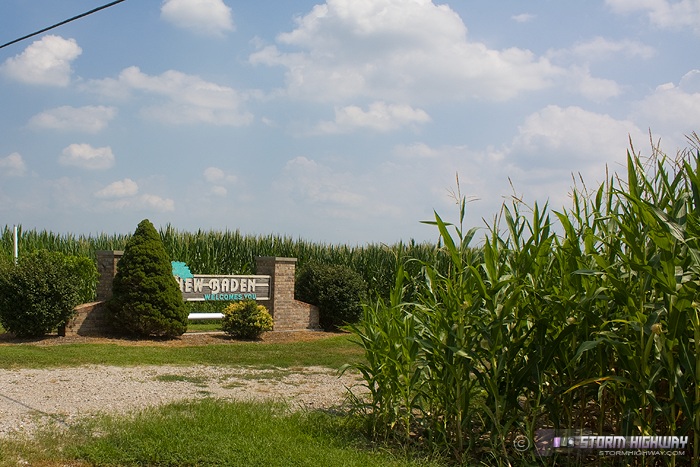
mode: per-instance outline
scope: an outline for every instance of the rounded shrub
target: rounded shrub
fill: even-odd
[[[73,315],[75,306],[90,300],[94,297],[97,275],[95,264],[89,258],[68,256],[59,252],[52,252],[45,250],[40,250],[20,257],[17,265],[5,260],[0,265],[0,322],[5,330],[21,337],[38,337],[51,332],[57,328],[66,324]]]
[[[153,336],[174,337],[182,334],[187,330],[188,314],[178,284],[172,273],[172,265],[159,234],[149,220],[145,219],[138,226],[135,232],[126,244],[123,255],[118,264],[112,288],[113,294],[107,305],[114,325],[117,330],[140,336]]]
[[[262,305],[257,304],[255,300],[248,299],[232,303],[223,309],[222,330],[233,337],[249,339],[254,339],[259,337],[262,333],[273,329],[273,320],[266,308]]]
[[[356,323],[362,316],[362,302],[365,298],[367,293],[367,285],[362,276],[348,266],[317,263],[308,263],[298,271],[295,283],[295,299],[317,306],[319,310],[319,319],[321,327],[326,330],[335,330],[344,325]]]

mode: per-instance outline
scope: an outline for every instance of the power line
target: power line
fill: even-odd
[[[68,23],[112,6],[124,1],[126,0],[116,0],[109,3],[86,12],[68,19],[60,22],[53,25],[32,33],[11,41],[7,43],[0,45],[0,49],[45,32]]]

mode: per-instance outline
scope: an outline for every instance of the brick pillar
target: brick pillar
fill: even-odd
[[[274,319],[276,309],[284,306],[284,302],[289,302],[294,300],[294,278],[297,258],[293,258],[273,257],[269,256],[256,258],[256,273],[259,275],[268,275],[271,277],[270,282],[270,301],[264,304]]]
[[[256,274],[261,275],[270,275],[270,301],[261,303],[266,306],[275,321],[274,330],[305,330],[318,328],[318,309],[311,305],[294,300],[296,258],[272,257],[257,257],[256,262]]]
[[[75,307],[75,314],[64,326],[59,329],[59,335],[65,336],[86,335],[104,335],[113,331],[110,326],[105,301],[112,297],[112,283],[117,270],[117,264],[123,255],[123,251],[101,250],[96,252],[97,258],[97,268],[99,276],[96,293],[96,301]]]
[[[117,270],[117,264],[123,255],[123,251],[113,250],[101,250],[96,252],[97,254],[97,268],[99,276],[99,279],[97,287],[97,301],[105,301],[112,297],[112,283]]]

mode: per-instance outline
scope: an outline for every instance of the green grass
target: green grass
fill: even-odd
[[[130,416],[104,416],[79,423],[62,432],[55,430],[45,430],[31,442],[24,440],[0,441],[0,466],[18,465],[22,461],[29,465],[212,466],[362,466],[437,466],[445,464],[424,459],[417,451],[395,451],[370,445],[350,418],[318,412],[303,412],[289,413],[282,405],[220,401],[206,399],[201,401],[177,403],[157,408],[147,409]]]
[[[201,346],[168,347],[156,346],[137,346],[110,344],[67,344],[52,346],[24,344],[0,345],[0,368],[10,369],[27,368],[66,367],[93,364],[123,366],[152,365],[189,365],[196,364],[234,366],[274,366],[283,368],[297,366],[321,366],[338,369],[342,364],[362,360],[362,350],[347,336],[335,336],[308,342],[276,343],[231,341],[226,343]]]

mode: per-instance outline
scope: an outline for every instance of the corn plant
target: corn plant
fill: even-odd
[[[464,230],[465,200],[459,203],[459,222],[453,226],[434,214],[442,252],[441,261],[408,259],[399,267],[392,299],[366,308],[364,319],[354,328],[368,361],[358,366],[370,390],[369,416],[374,432],[385,435],[400,426],[404,440],[422,439],[464,463],[476,459],[492,464],[507,465],[540,461],[533,452],[515,452],[510,441],[523,433],[532,439],[537,428],[582,429],[594,433],[624,435],[655,434],[692,436],[693,465],[698,465],[700,337],[700,172],[697,146],[672,160],[655,148],[647,160],[630,149],[625,177],[609,176],[597,189],[589,191],[585,185],[573,187],[571,207],[550,213],[547,205],[528,208],[523,201],[514,197],[487,228],[480,248],[471,247],[476,229]],[[675,466],[676,457],[663,458],[658,461]],[[573,458],[573,462],[586,463],[585,457]]]

